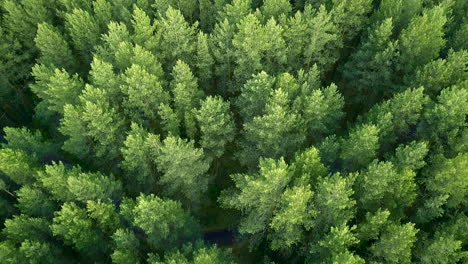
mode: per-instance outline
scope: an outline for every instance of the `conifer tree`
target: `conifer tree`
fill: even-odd
[[[467,88],[465,88],[468,83],[467,81],[442,90],[435,104],[430,110],[425,113],[424,120],[420,125],[420,133],[431,140],[440,147],[445,146],[446,151],[452,151],[457,149],[456,142],[459,137],[463,138],[463,130],[466,125],[466,113],[468,113]]]
[[[94,50],[94,46],[98,45],[100,41],[100,34],[101,34],[98,22],[96,20],[88,11],[81,9],[73,9],[70,13],[65,14],[66,24],[66,29],[70,36],[73,41],[74,48],[80,52],[80,54],[84,60],[84,63],[89,63],[91,60],[91,54]]]
[[[370,105],[381,100],[383,96],[387,96],[392,94],[396,87],[395,79],[396,64],[399,57],[397,42],[392,40],[392,33],[393,29],[392,22],[392,18],[387,18],[376,28],[371,32],[366,40],[362,44],[357,52],[353,53],[351,60],[346,63],[343,69],[343,74],[346,81],[347,79],[346,90],[347,94],[353,98],[354,102],[358,102],[363,100],[361,95],[365,94],[366,100]]]
[[[63,204],[61,210],[57,212],[52,224],[50,227],[54,236],[62,237],[67,245],[69,245],[86,255],[91,255],[102,253],[106,244],[103,236],[100,232],[96,232],[97,228],[93,222],[88,216],[85,209],[80,208],[74,202]]]
[[[396,34],[400,34],[401,30],[407,27],[413,17],[417,15],[421,11],[424,1],[420,0],[411,0],[407,1],[399,0],[382,0],[377,11],[373,15],[372,20],[376,21],[383,21],[391,18],[394,26],[394,30]]]
[[[172,71],[172,75],[173,79],[171,85],[173,96],[174,109],[181,123],[183,122],[187,136],[192,139],[195,138],[197,131],[194,123],[195,117],[192,110],[198,107],[203,96],[203,91],[198,88],[198,80],[193,74],[189,66],[185,62],[178,60]]]
[[[135,201],[126,200],[122,205],[122,212],[134,226],[140,228],[148,238],[148,242],[152,249],[169,249],[179,246],[184,242],[191,241],[197,237],[197,225],[189,214],[182,209],[180,202],[169,200],[164,200],[152,194],[150,195],[141,195],[137,197]]]
[[[343,115],[344,100],[338,91],[337,86],[332,83],[330,86],[319,90],[314,90],[312,91],[303,89],[295,102],[294,108],[302,115],[308,139],[316,142],[328,133],[335,131],[339,126],[339,122]]]
[[[111,165],[104,161],[116,160],[119,156],[119,147],[123,141],[122,137],[123,121],[121,117],[110,104],[107,91],[87,85],[83,93],[80,97],[80,104],[76,106],[67,104],[64,108],[64,114],[59,131],[67,137],[62,149],[80,158],[90,158],[88,154],[93,153],[99,160],[94,161],[96,164]]]
[[[34,178],[36,170],[36,160],[25,152],[20,150],[15,150],[6,148],[4,149],[0,149],[0,171],[12,181],[19,185],[28,184],[34,182]]]
[[[119,229],[111,236],[115,244],[115,248],[112,254],[111,253],[112,262],[117,264],[134,263],[138,263],[140,259],[138,254],[139,248],[139,241],[134,233],[127,229]]]
[[[60,69],[52,70],[43,65],[36,65],[33,69],[33,74],[36,78],[36,83],[31,88],[37,95],[39,97],[44,100],[43,102],[48,105],[48,110],[54,113],[64,114],[64,106],[68,104],[76,104],[78,101],[78,97],[83,89],[84,88],[84,84],[78,74],[70,75],[66,70]]]
[[[351,171],[362,168],[371,162],[376,157],[379,146],[379,129],[374,125],[364,124],[364,125],[354,128],[349,134],[347,138],[342,141],[341,146],[342,150],[340,156],[343,161],[345,168]]]
[[[402,216],[405,209],[411,206],[416,197],[416,192],[415,173],[409,169],[404,169],[400,171],[396,170],[392,163],[388,162],[379,162],[373,161],[364,172],[361,172],[357,178],[356,187],[356,194],[359,208],[365,211],[375,212],[379,209],[388,209],[395,217]]]
[[[214,61],[209,43],[208,35],[200,31],[197,36],[197,45],[196,64],[197,74],[196,74],[199,78],[199,83],[203,90],[210,91],[212,90],[213,83]]]
[[[217,5],[213,2],[217,2],[216,1],[210,0],[199,0],[199,7],[200,27],[203,31],[207,33],[212,31],[213,27],[215,23],[216,16],[218,12]]]
[[[280,71],[282,64],[286,62],[286,54],[284,53],[285,43],[281,36],[283,31],[282,27],[276,23],[275,19],[270,19],[265,26],[262,26],[259,20],[252,13],[241,19],[237,27],[238,32],[234,36],[232,42],[234,49],[234,55],[236,63],[236,67],[234,73],[237,81],[243,83],[254,74],[258,73],[263,68],[269,72]]]
[[[363,29],[367,26],[368,16],[372,8],[372,0],[333,0],[333,6],[330,12],[333,18],[333,21],[337,26],[340,30],[344,40],[349,41],[353,39],[359,35]]]
[[[168,197],[183,199],[190,202],[190,207],[196,207],[200,204],[202,195],[207,190],[207,186],[210,180],[206,174],[209,168],[209,164],[205,157],[203,150],[195,147],[193,141],[189,141],[173,136],[168,136],[162,143],[155,161],[158,168],[163,174],[158,181],[159,184],[164,186],[163,191]]]
[[[166,65],[165,70],[170,70],[175,65],[177,60],[182,60],[192,65],[196,51],[196,38],[198,23],[191,25],[186,21],[180,11],[171,7],[170,7],[164,12],[164,16],[157,22],[158,24],[156,33],[158,38],[160,38],[160,45],[158,50],[163,56],[163,65]]]
[[[442,4],[425,11],[423,15],[413,17],[408,27],[403,30],[400,36],[401,52],[401,56],[400,67],[402,72],[406,74],[412,74],[418,68],[438,57],[439,53],[444,47],[446,42],[444,38],[444,26],[447,21],[446,15],[447,11],[445,6]]]
[[[8,264],[27,263],[149,263],[153,264],[316,263],[465,263],[468,259],[467,174],[468,150],[468,45],[468,0],[175,0],[0,0],[0,127],[0,262]]]
[[[313,218],[316,214],[316,211],[311,206],[313,194],[309,185],[305,186],[298,186],[286,189],[281,196],[276,207],[274,215],[269,226],[273,230],[269,236],[269,240],[271,240],[271,248],[274,250],[282,249],[286,250],[304,239],[304,233],[309,230],[314,224]]]
[[[126,65],[122,66],[120,61],[117,61],[117,55],[122,47],[122,42],[126,43],[130,41],[130,34],[125,24],[112,21],[107,25],[107,33],[100,36],[103,42],[100,46],[96,47],[96,55],[101,59],[108,62],[112,63],[117,68],[121,70],[125,70],[125,66]]]
[[[147,193],[155,190],[156,175],[156,171],[152,161],[155,156],[158,152],[161,144],[159,136],[148,133],[143,127],[133,122],[121,149],[123,160],[120,166],[125,170],[124,185],[127,190],[132,193]]]
[[[154,23],[152,24],[150,17],[140,8],[136,7],[133,11],[133,17],[132,22],[133,30],[132,39],[135,44],[145,48],[150,51],[155,52],[157,48],[158,41],[157,37],[155,33],[156,29],[156,25]]]
[[[123,95],[123,105],[126,115],[132,120],[141,124],[151,124],[157,117],[157,109],[160,104],[169,102],[169,95],[162,87],[158,77],[148,72],[142,67],[134,63],[130,68],[128,68],[122,77],[123,82],[120,88]]]
[[[295,26],[290,28],[291,33],[284,33],[287,34],[291,34],[286,38],[286,43],[290,43],[291,39],[298,39],[287,46],[291,47],[296,46],[295,42],[301,41],[298,47],[303,47],[302,51],[296,53],[299,57],[288,59],[291,61],[298,60],[302,61],[304,66],[308,68],[316,64],[321,73],[324,74],[330,70],[333,65],[339,58],[339,51],[342,45],[342,39],[337,25],[333,22],[331,14],[330,14],[323,5],[317,10],[312,9],[309,5],[305,7],[303,15],[305,19],[302,19],[300,15],[296,14],[295,19],[291,21]],[[314,41],[308,41],[308,39],[312,39]]]
[[[244,122],[251,121],[255,116],[259,116],[265,113],[265,108],[269,97],[273,90],[273,86],[275,78],[270,76],[265,72],[263,71],[253,76],[243,85],[241,89],[241,93],[237,99],[236,105],[241,116]]]
[[[467,188],[466,188],[468,173],[467,169],[468,155],[465,152],[451,159],[440,158],[438,162],[433,167],[426,181],[426,188],[436,196],[447,195],[448,197],[445,205],[449,208],[456,208],[460,206],[466,206],[466,202]]]
[[[230,22],[226,17],[224,20],[221,20],[216,23],[210,39],[211,41],[213,56],[215,60],[215,75],[217,78],[218,86],[221,86],[223,88],[218,88],[218,93],[222,95],[226,95],[234,89],[232,80],[234,72],[234,47],[232,42],[235,32],[235,24]]]
[[[254,117],[252,121],[245,123],[243,132],[244,140],[241,152],[239,154],[239,158],[242,163],[251,167],[255,167],[257,162],[260,157],[271,158],[277,159],[281,157],[291,158],[294,152],[298,150],[304,141],[305,137],[302,124],[300,122],[300,116],[291,109],[287,93],[281,89],[272,92],[265,108],[265,114],[260,116]]]
[[[100,27],[101,31],[101,32],[106,30],[108,25],[113,19],[112,7],[112,3],[106,0],[97,0],[92,3],[92,8],[94,15],[95,18]]]
[[[44,23],[38,25],[37,35],[34,40],[37,46],[40,51],[41,55],[37,62],[51,68],[55,68],[64,69],[71,71],[76,67],[72,53],[67,42],[64,38],[62,34],[56,28],[51,25]]]
[[[265,0],[262,5],[261,10],[262,14],[265,19],[268,20],[273,17],[277,20],[281,17],[281,15],[289,16],[292,11],[292,7],[290,2],[289,1],[279,0]]]
[[[276,161],[272,159],[261,159],[259,167],[260,169],[258,175],[254,175],[236,174],[231,176],[235,183],[237,190],[230,190],[223,193],[220,198],[222,206],[228,208],[234,208],[242,211],[244,215],[239,227],[239,232],[245,234],[254,234],[264,232],[271,220],[273,210],[290,180],[291,174],[287,165],[283,159]],[[276,221],[280,221],[279,217]]]
[[[455,52],[450,50],[446,59],[440,59],[430,62],[417,71],[413,80],[412,78],[411,84],[415,87],[423,86],[425,88],[425,92],[433,96],[437,95],[443,89],[459,84],[468,79],[467,71],[468,67],[465,62],[468,60],[468,51],[463,51]]]
[[[235,134],[235,129],[233,117],[230,109],[230,105],[228,102],[224,102],[220,97],[207,97],[202,103],[200,109],[197,111],[196,116],[200,129],[201,137],[201,145],[208,157],[217,158],[223,155],[227,144],[233,141]]]
[[[384,261],[388,263],[411,263],[411,256],[413,244],[415,242],[418,231],[415,227],[413,223],[406,223],[408,224],[400,225],[394,224],[387,227],[382,233],[378,241],[373,244],[370,248],[372,255],[372,259],[376,261]]]

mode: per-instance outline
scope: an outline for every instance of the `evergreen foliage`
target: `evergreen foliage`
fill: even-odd
[[[468,263],[468,0],[64,0],[0,0],[0,263],[71,263],[231,264],[238,263]]]

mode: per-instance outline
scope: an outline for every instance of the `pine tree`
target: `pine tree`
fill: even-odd
[[[241,89],[241,93],[237,99],[236,105],[241,116],[244,122],[248,122],[252,120],[255,116],[259,116],[265,113],[265,108],[268,101],[269,96],[273,90],[273,86],[275,78],[270,76],[265,72],[263,71],[253,76],[243,85]]]
[[[298,112],[302,114],[302,118],[307,131],[307,137],[314,142],[318,142],[325,135],[334,132],[339,126],[339,122],[343,116],[344,99],[340,94],[336,85],[332,83],[330,86],[319,90],[314,90],[312,91],[303,89],[300,94],[296,99],[294,107]]]
[[[268,238],[271,240],[271,248],[274,250],[282,249],[286,250],[295,244],[301,242],[304,237],[304,233],[310,229],[314,225],[313,218],[317,212],[312,207],[311,203],[313,194],[310,189],[309,185],[305,186],[299,186],[286,189],[281,196],[276,207],[274,215],[269,226],[272,231]]]
[[[395,91],[396,87],[395,80],[396,64],[399,57],[397,42],[392,40],[392,33],[393,29],[392,22],[392,17],[385,20],[369,34],[368,38],[363,42],[357,52],[353,53],[351,60],[344,65],[343,72],[343,78],[347,81],[346,88],[346,94],[350,96],[355,104],[363,101],[363,94],[366,98],[366,105],[372,105],[382,99],[382,97],[390,95]]]
[[[0,149],[0,171],[5,175],[12,181],[19,185],[28,184],[34,182],[34,178],[37,167],[35,158],[20,150],[15,150],[6,148],[4,149]]]
[[[159,184],[164,186],[163,193],[172,198],[181,198],[189,202],[188,206],[196,208],[201,203],[202,194],[206,192],[208,186],[209,180],[207,173],[209,168],[209,164],[205,157],[203,150],[195,147],[193,141],[189,141],[173,136],[169,136],[163,141],[155,160],[156,166],[163,174],[158,181]]]
[[[37,35],[34,40],[37,46],[40,51],[41,55],[37,62],[51,68],[55,68],[64,69],[70,71],[74,71],[76,63],[68,44],[61,33],[56,28],[48,24],[44,23],[38,25]]]
[[[93,153],[98,160],[94,159],[93,163],[103,165],[105,164],[110,165],[107,161],[116,160],[119,156],[119,148],[123,141],[123,121],[121,117],[110,104],[107,92],[101,89],[87,85],[83,93],[80,97],[80,105],[77,106],[69,105],[64,106],[64,115],[59,129],[62,134],[68,137],[63,146],[64,150],[78,157],[91,160],[90,153]]]
[[[214,158],[218,158],[222,156],[225,150],[227,144],[233,141],[235,134],[235,126],[229,103],[224,101],[219,97],[207,97],[202,103],[200,109],[197,111],[196,116],[200,129],[201,137],[200,143],[207,156]]]
[[[401,30],[407,27],[413,17],[417,15],[421,11],[422,7],[424,1],[420,0],[411,0],[407,1],[399,0],[382,0],[377,11],[373,15],[372,21],[383,21],[391,18],[393,22],[395,34],[400,34]]]
[[[112,64],[118,69],[122,71],[130,65],[123,65],[123,63],[116,58],[118,54],[121,50],[123,43],[127,43],[131,40],[129,32],[126,25],[122,23],[111,21],[107,27],[107,33],[102,35],[101,39],[103,43],[99,46],[96,47],[96,53],[95,57],[99,57],[99,58]]]
[[[406,145],[401,145],[396,148],[394,158],[393,156],[391,160],[394,166],[400,170],[408,169],[416,171],[424,167],[426,163],[424,159],[428,153],[429,150],[427,142],[423,141],[417,142],[414,141]]]
[[[295,185],[306,186],[310,184],[314,185],[320,177],[324,177],[328,174],[328,169],[322,164],[320,156],[319,150],[314,147],[310,147],[296,155],[294,160],[291,165],[294,172],[294,181]]]
[[[37,25],[44,22],[50,24],[51,24],[55,18],[54,14],[57,7],[55,2],[48,0],[27,0],[22,2],[10,1],[3,1],[2,6],[5,11],[4,20],[4,24],[7,29],[18,37],[17,39],[27,50],[33,48],[35,38],[37,30]]]
[[[37,241],[46,241],[50,239],[51,234],[51,230],[49,227],[49,223],[46,219],[40,218],[31,217],[24,215],[17,215],[12,218],[5,220],[4,224],[4,228],[2,231],[3,235],[10,241],[16,244],[18,244],[30,239],[33,239]]]
[[[333,263],[343,263],[362,264],[366,262],[360,257],[352,252],[349,248],[354,245],[358,244],[359,241],[352,232],[356,226],[350,227],[345,224],[330,228],[330,232],[318,243],[320,245],[316,250],[319,256],[318,260],[311,260],[312,263],[322,261],[329,261]]]
[[[466,22],[464,22],[460,27],[453,35],[451,43],[451,46],[454,50],[459,51],[464,50],[468,50],[468,45],[465,39],[466,34],[468,34],[468,21]]]
[[[368,16],[372,9],[372,0],[333,0],[333,7],[330,12],[332,16],[334,22],[340,30],[344,40],[349,41],[353,39],[359,35],[363,29],[367,26],[368,20]]]
[[[161,104],[158,109],[158,113],[161,119],[161,125],[162,129],[166,134],[167,135],[179,136],[180,134],[180,122],[183,120],[180,120],[176,112],[172,109],[170,105],[166,104]]]
[[[170,249],[179,246],[183,243],[192,240],[197,237],[197,226],[192,217],[182,209],[180,202],[169,200],[164,200],[152,194],[150,195],[141,195],[136,198],[136,201],[127,201],[122,204],[122,212],[134,226],[140,228],[146,236],[150,246],[154,249]]]
[[[212,46],[213,56],[215,60],[215,75],[217,78],[217,83],[218,87],[222,87],[217,89],[217,93],[222,95],[226,95],[233,90],[234,90],[232,81],[234,72],[234,64],[235,60],[234,55],[234,47],[232,42],[235,32],[235,23],[230,23],[227,18],[222,20],[215,24],[214,30],[211,34],[210,42]]]
[[[467,171],[468,156],[466,153],[462,153],[451,159],[440,158],[436,164],[432,167],[427,179],[425,180],[427,189],[435,196],[447,195],[446,207],[453,208],[463,207],[467,204],[465,198],[467,194],[467,187],[468,169]]]
[[[466,251],[462,251],[462,241],[456,240],[452,237],[448,236],[438,236],[425,245],[426,247],[423,252],[419,254],[419,258],[421,261],[421,263],[455,263],[466,257]]]
[[[85,63],[90,63],[92,58],[91,54],[94,50],[95,46],[100,44],[100,34],[101,34],[99,25],[95,18],[87,11],[82,9],[73,9],[73,12],[67,13],[65,17],[66,21],[66,25],[65,27],[71,38],[72,39],[74,48],[79,51]]]
[[[209,45],[209,40],[208,35],[200,31],[197,36],[197,48],[196,63],[197,75],[199,79],[200,86],[203,90],[208,91],[212,91],[214,66],[214,59],[211,53],[211,49]]]
[[[468,59],[468,51],[463,51],[455,52],[450,50],[446,59],[440,59],[432,61],[425,65],[415,73],[415,78],[411,80],[411,85],[414,87],[424,86],[426,93],[427,93],[433,96],[437,95],[443,89],[459,84],[468,79],[468,74],[466,62]]]
[[[37,82],[30,88],[42,99],[43,99],[48,106],[48,111],[64,114],[64,106],[68,104],[77,104],[79,96],[84,87],[84,84],[81,78],[77,74],[71,75],[65,70],[56,69],[53,71],[42,65],[36,65],[33,69],[33,74],[36,78]]]
[[[25,262],[40,263],[50,263],[59,262],[60,258],[61,252],[57,250],[54,246],[47,242],[42,242],[36,241],[32,240],[26,240],[22,242],[19,248],[19,252],[23,257]]]
[[[232,3],[226,3],[223,8],[218,15],[218,23],[227,20],[229,24],[236,25],[241,21],[241,19],[248,15],[252,11],[251,9],[252,1],[250,0],[233,0]]]
[[[192,110],[198,107],[203,96],[203,91],[198,88],[198,79],[193,75],[189,66],[184,61],[178,60],[172,71],[172,75],[173,79],[171,85],[173,96],[174,109],[179,119],[184,125],[186,134],[189,138],[194,139],[197,133],[196,128],[194,125],[195,116]]]
[[[254,117],[252,121],[244,124],[242,150],[239,154],[239,158],[242,163],[251,167],[255,167],[259,158],[261,157],[277,159],[281,157],[291,158],[295,151],[299,149],[305,138],[305,132],[302,130],[303,126],[300,122],[300,116],[292,110],[289,104],[288,95],[281,88],[272,92],[265,109],[265,114],[260,116]]]
[[[154,5],[153,3],[152,6],[159,15],[160,16],[167,12],[168,9],[173,8],[177,10],[180,10],[181,13],[185,18],[187,20],[191,23],[193,23],[194,19],[195,19],[194,14],[197,8],[197,2],[193,0],[185,0],[179,1],[171,0],[168,0],[164,1],[154,1]]]
[[[409,169],[404,169],[400,171],[397,171],[391,162],[377,162],[375,161],[368,166],[367,170],[361,172],[357,178],[356,185],[356,195],[359,208],[364,211],[375,212],[379,209],[387,209],[396,217],[403,217],[405,208],[409,208],[412,204],[416,197],[416,192],[415,173]]]
[[[81,167],[73,167],[70,169],[66,169],[64,164],[61,162],[57,163],[53,163],[52,165],[46,165],[44,169],[38,173],[38,181],[47,192],[51,194],[51,199],[55,201],[66,202],[72,202],[75,198],[74,194],[69,191],[67,179],[71,176],[77,177],[81,172]]]
[[[140,256],[138,255],[139,249],[139,241],[134,233],[127,229],[119,229],[111,236],[115,244],[115,249],[111,256],[112,262],[117,264],[134,263],[139,263]]]
[[[147,193],[155,189],[155,184],[156,180],[155,176],[156,172],[154,167],[152,164],[152,158],[158,153],[161,143],[158,136],[153,134],[148,133],[145,129],[136,123],[131,123],[131,129],[128,134],[121,149],[123,160],[120,166],[125,170],[124,185],[127,190],[132,193]]]
[[[158,50],[163,56],[163,65],[166,65],[165,70],[169,70],[175,65],[177,60],[181,60],[186,62],[192,64],[196,51],[196,38],[198,23],[191,25],[186,21],[180,11],[169,6],[163,17],[158,20],[156,35],[160,40],[160,46]]]
[[[420,124],[419,131],[422,135],[429,139],[439,147],[443,146],[446,151],[457,151],[457,138],[463,138],[463,130],[466,123],[465,119],[468,112],[467,89],[465,88],[468,82],[466,81],[459,84],[443,90],[441,92],[432,108],[424,114],[424,121]]]
[[[306,21],[306,30],[299,36],[292,35],[291,38],[299,38],[304,39],[305,43],[303,52],[302,53],[303,63],[306,67],[310,67],[317,63],[318,68],[322,74],[328,72],[339,58],[339,51],[342,46],[342,41],[339,30],[336,24],[333,22],[331,14],[327,12],[324,6],[322,6],[317,10],[312,10],[310,6],[306,6],[304,13]],[[308,39],[312,39],[312,41],[308,41]]]
[[[253,75],[264,69],[268,72],[279,72],[282,66],[286,61],[286,55],[284,52],[285,46],[285,42],[282,37],[283,28],[277,24],[274,19],[270,19],[263,27],[259,20],[252,13],[241,19],[237,27],[238,32],[234,36],[232,42],[234,49],[234,54],[236,65],[234,72],[237,81],[243,83]]]
[[[207,0],[199,0],[199,11],[200,23],[200,27],[203,31],[207,33],[212,31],[213,28],[216,21],[216,16],[218,12],[217,7],[214,2],[217,1]]]
[[[145,12],[141,8],[136,7],[133,11],[133,17],[132,22],[133,30],[132,39],[134,43],[145,48],[150,51],[155,52],[157,48],[158,40],[155,33],[156,29],[156,25],[151,23],[151,20]]]
[[[103,235],[99,232],[95,232],[98,230],[93,221],[88,216],[85,209],[80,208],[77,204],[72,202],[63,204],[61,210],[57,212],[52,224],[50,227],[54,236],[63,237],[65,244],[72,246],[76,250],[89,256],[101,254],[103,253],[106,245]]]
[[[438,57],[439,53],[445,45],[446,41],[444,38],[444,26],[447,21],[446,13],[447,11],[445,5],[440,5],[428,10],[421,16],[417,16],[413,17],[408,27],[403,30],[400,36],[401,54],[400,68],[403,73],[410,75],[418,68]]]
[[[70,12],[76,9],[81,9],[86,11],[90,11],[92,8],[92,3],[88,1],[84,0],[75,0],[77,1],[71,0],[60,0],[60,9],[65,11],[61,12],[61,13]]]
[[[383,261],[387,263],[411,263],[411,252],[414,241],[415,242],[418,231],[415,227],[413,223],[406,223],[408,224],[400,225],[394,224],[387,227],[385,231],[382,232],[378,241],[373,244],[370,248],[370,250],[372,253],[372,259],[376,261]]]
[[[261,8],[261,12],[263,16],[267,21],[271,18],[275,18],[277,21],[282,15],[286,16],[290,15],[292,11],[292,7],[289,1],[281,0],[265,0]]]
[[[331,176],[319,178],[316,185],[314,194],[313,205],[317,213],[315,219],[314,231],[322,235],[327,233],[333,225],[336,227],[345,224],[352,219],[355,213],[355,208],[356,202],[352,197],[354,193],[352,186],[355,180],[355,177],[351,175],[347,176],[343,176],[338,173],[336,173]]]
[[[233,208],[242,211],[244,216],[241,221],[239,228],[240,234],[254,234],[264,232],[271,220],[273,210],[290,180],[291,174],[286,163],[283,159],[276,161],[272,159],[260,159],[259,173],[255,175],[237,174],[230,176],[235,183],[236,189],[223,192],[219,199],[223,207],[228,208]]]
[[[120,86],[122,82],[122,78],[114,72],[115,68],[111,63],[107,62],[96,56],[95,56],[91,64],[91,69],[89,75],[89,80],[94,87],[105,90],[108,94],[111,101],[112,105],[117,105],[122,101],[122,96],[120,90]]]
[[[68,189],[73,196],[75,200],[85,202],[85,201],[102,200],[112,199],[116,200],[121,194],[122,184],[118,181],[110,177],[105,176],[100,173],[80,173],[76,175],[70,175],[66,180]]]
[[[17,206],[22,214],[27,215],[34,217],[42,217],[51,219],[56,208],[56,204],[46,192],[42,188],[34,187],[27,185],[23,185],[16,193],[17,198],[18,202],[16,206]]]
[[[47,141],[42,133],[38,130],[33,132],[26,128],[19,128],[5,127],[3,130],[6,143],[1,144],[2,147],[14,150],[18,150],[23,151],[30,155],[35,155],[38,159],[42,159],[49,154],[57,153],[57,146],[49,141]]]
[[[407,89],[406,91],[396,94],[390,99],[379,104],[374,105],[371,110],[362,116],[361,119],[365,122],[369,122],[376,125],[379,130],[380,143],[386,151],[388,146],[395,142],[399,138],[410,138],[416,134],[414,129],[423,116],[423,112],[428,102],[428,98],[424,95],[424,88],[421,87],[416,89]]]
[[[141,66],[134,64],[129,68],[128,68],[122,77],[123,81],[120,89],[123,95],[123,105],[126,115],[132,120],[141,124],[151,124],[157,119],[157,109],[160,104],[169,102],[169,95],[162,87],[158,77],[148,72]]]
[[[341,146],[342,151],[341,152],[340,157],[343,161],[344,168],[350,171],[356,170],[360,168],[364,167],[370,163],[376,157],[379,146],[379,129],[374,125],[365,124],[351,130],[347,138],[342,141]]]
[[[113,19],[112,9],[112,5],[109,1],[105,0],[97,0],[92,3],[92,7],[94,15],[95,18],[100,27],[101,32],[105,31],[106,30],[108,25]]]

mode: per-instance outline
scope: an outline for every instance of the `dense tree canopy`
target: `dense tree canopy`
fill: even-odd
[[[270,263],[467,263],[468,255],[468,0],[0,0],[0,264],[34,263],[199,264]]]

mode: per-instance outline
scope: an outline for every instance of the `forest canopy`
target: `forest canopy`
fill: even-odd
[[[7,264],[103,263],[126,264],[344,263],[467,263],[468,255],[468,0],[0,0],[0,262]]]

